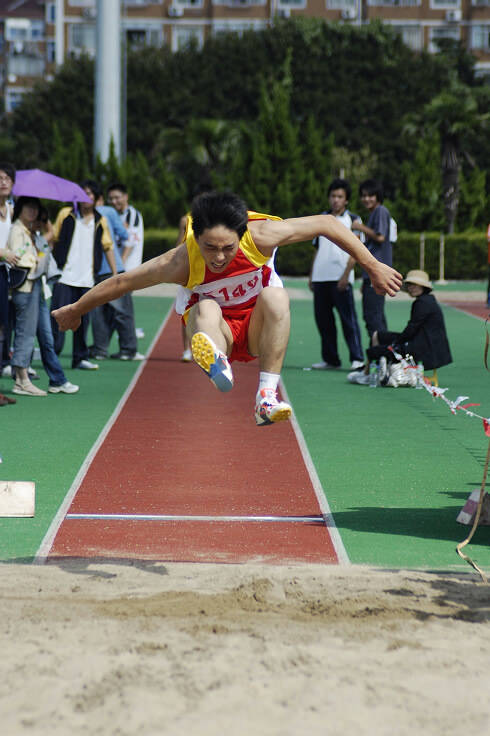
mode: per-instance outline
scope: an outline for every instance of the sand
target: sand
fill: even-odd
[[[386,571],[358,566],[276,566],[99,561],[65,561],[44,566],[0,564],[0,733],[10,736],[18,734],[167,735],[285,736],[308,733],[342,735],[454,735],[490,733],[490,698],[487,691],[490,660],[490,586],[481,583],[478,573],[442,574],[408,571]]]

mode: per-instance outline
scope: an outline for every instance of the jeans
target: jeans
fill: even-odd
[[[133,356],[137,351],[137,340],[135,332],[134,313],[131,294],[129,293],[104,305],[97,307],[91,312],[94,343],[91,354],[107,357],[109,344],[114,329],[118,335],[120,352],[125,355]],[[106,280],[110,275],[97,278],[97,283]]]
[[[89,290],[89,288],[81,287],[74,287],[62,283],[59,281],[54,285],[51,303],[51,310],[57,309],[75,302]],[[89,323],[89,316],[86,314],[81,317],[81,324],[77,330],[73,332],[72,364],[72,368],[76,368],[81,361],[88,358],[87,334]],[[58,325],[55,319],[51,317],[51,325],[53,336],[55,353],[59,355],[63,349],[66,333],[59,330]]]
[[[12,294],[12,300],[15,311],[16,323],[13,347],[12,365],[24,368],[28,368],[30,364],[33,352],[38,322],[40,298],[41,278],[32,282],[33,286],[31,293],[20,292],[15,289]]]
[[[37,332],[37,337],[40,348],[42,362],[49,379],[50,386],[59,386],[67,382],[67,380],[54,349],[54,341],[51,326],[50,312],[41,289],[39,307],[39,314]]]

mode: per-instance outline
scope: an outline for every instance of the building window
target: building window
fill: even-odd
[[[8,57],[7,62],[7,74],[10,75],[25,77],[36,77],[43,76],[45,69],[45,60],[41,57],[22,55],[13,55]]]
[[[249,30],[259,31],[268,27],[268,21],[261,20],[249,21],[233,21],[221,20],[213,22],[213,35],[222,35],[228,33],[233,33],[239,36]]]
[[[423,44],[423,40],[421,26],[417,24],[409,25],[393,24],[393,28],[401,34],[404,44],[413,50],[418,51],[422,50]]]
[[[454,26],[450,27],[434,27],[430,28],[429,33],[430,40],[429,45],[429,51],[432,53],[438,53],[440,50],[437,41],[444,38],[450,39],[456,41],[456,42],[460,40],[460,35],[459,26]]]
[[[70,50],[76,52],[74,53],[85,51],[91,54],[95,54],[96,42],[96,28],[94,24],[71,24],[70,29],[71,43]]]
[[[473,25],[471,28],[471,49],[479,50],[488,52],[490,49],[490,25]]]
[[[368,0],[368,5],[371,6],[421,6],[421,0]]]
[[[13,112],[20,104],[22,100],[23,95],[27,90],[23,89],[7,88],[5,94],[5,108],[6,112]]]
[[[44,35],[44,22],[42,21],[23,19],[7,19],[5,22],[5,38],[7,41],[16,42],[34,41],[43,39]]]
[[[357,0],[327,0],[327,8],[334,10],[355,10],[357,15],[357,7],[358,3]]]
[[[203,44],[203,26],[181,25],[175,25],[172,30],[172,51],[177,51],[183,49],[192,42],[197,42],[198,47],[201,48]]]
[[[450,8],[448,9],[460,8],[460,0],[431,0],[430,5],[431,9],[441,9]]]
[[[56,20],[56,2],[46,2],[45,17],[46,23],[51,25],[55,24]]]
[[[177,5],[184,8],[193,8],[202,9],[204,5],[203,0],[172,0],[172,5]]]
[[[48,63],[55,63],[56,59],[56,45],[54,40],[48,40],[46,43],[46,59]]]

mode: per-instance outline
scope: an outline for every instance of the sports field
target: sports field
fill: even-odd
[[[481,486],[489,440],[477,415],[490,417],[489,376],[483,364],[486,328],[483,284],[436,286],[443,308],[455,364],[438,371],[447,399],[468,407],[453,413],[442,399],[412,388],[374,389],[347,383],[347,356],[342,346],[343,370],[326,373],[306,369],[320,358],[310,294],[304,280],[287,281],[292,307],[292,331],[283,373],[283,391],[294,407],[293,422],[257,429],[252,411],[258,371],[254,364],[236,367],[234,391],[220,395],[195,364],[181,364],[180,325],[172,314],[173,294],[154,290],[135,297],[137,323],[147,334],[138,347],[149,356],[144,364],[104,361],[97,372],[71,372],[68,352],[61,357],[68,379],[81,384],[78,395],[18,398],[18,404],[1,409],[0,479],[36,482],[36,510],[33,519],[0,518],[0,723],[7,736],[109,735],[294,736],[310,731],[331,736],[413,736],[459,736],[461,732],[486,733],[490,726],[489,698],[479,696],[490,658],[490,587],[454,550],[470,531],[455,519],[472,490]],[[490,527],[479,527],[465,552],[490,575]],[[408,317],[411,302],[401,294],[387,304],[390,329],[402,328]]]
[[[292,332],[283,372],[283,385],[295,409],[296,435],[288,424],[270,428],[255,428],[252,409],[257,369],[255,365],[237,366],[235,390],[228,396],[219,394],[195,365],[180,364],[180,328],[173,314],[171,297],[136,296],[138,322],[146,331],[140,349],[149,353],[147,365],[105,360],[98,372],[70,372],[68,353],[62,359],[70,379],[81,384],[80,394],[36,399],[20,397],[16,406],[2,408],[2,450],[1,479],[36,482],[36,513],[33,519],[0,519],[0,557],[4,560],[27,560],[49,554],[54,532],[68,501],[92,463],[99,464],[90,481],[93,500],[75,507],[75,512],[94,514],[103,507],[106,515],[206,516],[283,517],[299,518],[287,528],[304,537],[306,545],[320,533],[315,518],[300,523],[303,516],[333,515],[332,529],[338,530],[338,556],[353,563],[435,570],[464,570],[466,565],[455,553],[455,545],[466,536],[466,530],[454,521],[470,492],[481,485],[488,442],[481,421],[460,410],[454,415],[442,400],[432,398],[428,392],[409,389],[371,389],[347,383],[348,356],[339,337],[345,370],[329,372],[304,370],[319,358],[319,341],[313,321],[311,299],[304,280],[289,281],[292,307]],[[455,363],[439,371],[439,381],[451,401],[465,394],[478,415],[489,416],[488,375],[483,363],[485,321],[452,306],[443,307]],[[260,539],[243,554],[243,538],[217,551],[223,561],[281,561],[281,544],[284,549],[284,563],[296,560],[284,536],[270,555]],[[143,551],[131,550],[115,539],[128,540],[125,522],[106,522],[96,528],[101,545],[98,556],[137,557]],[[464,299],[464,305],[486,311],[478,298],[482,285],[464,285],[461,296],[453,286],[435,287],[440,299]],[[157,533],[154,548],[145,549],[144,557],[182,561],[196,559],[186,553],[186,545],[161,547]],[[391,329],[401,328],[407,320],[411,302],[399,297],[386,302]],[[481,528],[471,544],[479,564],[490,568],[490,530]],[[72,529],[92,537],[98,521],[74,521],[62,530],[67,544]],[[313,489],[309,502],[308,481],[293,474],[302,472],[298,440],[302,441]],[[108,450],[101,437],[122,410],[115,438]],[[214,533],[210,532],[209,555],[199,544],[198,560],[214,562]],[[275,538],[280,528],[269,521],[260,536]],[[320,542],[320,558],[306,554],[306,560],[337,559],[327,546],[323,559]],[[197,530],[202,534],[202,523],[196,523],[186,542],[190,550]],[[103,542],[108,533],[114,538],[114,550]],[[177,521],[156,521],[168,531]],[[134,522],[131,535],[139,535],[142,524]],[[47,381],[39,363],[40,386]],[[230,458],[226,459],[221,448],[230,446]],[[296,561],[305,560],[298,545]],[[251,523],[241,527],[246,539]],[[79,555],[91,554],[81,546]],[[147,524],[143,536],[155,525]]]

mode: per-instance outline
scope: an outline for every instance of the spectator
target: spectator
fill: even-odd
[[[8,271],[8,266],[15,265],[18,261],[18,256],[6,249],[7,242],[11,228],[12,222],[13,209],[9,201],[11,196],[16,174],[15,167],[9,163],[0,163],[0,376],[7,366],[9,370],[4,375],[11,375],[10,358],[9,300]]]
[[[116,276],[117,272],[112,240],[106,219],[95,208],[95,190],[99,189],[97,183],[91,180],[86,180],[80,185],[91,199],[90,203],[79,203],[78,207],[66,207],[61,209],[54,224],[54,247],[53,254],[57,264],[61,271],[61,276],[53,288],[51,308],[55,309],[70,303],[84,295],[94,284],[102,264],[102,257],[105,252],[112,274]],[[98,369],[99,365],[88,360],[89,351],[87,344],[87,336],[89,319],[86,314],[79,327],[73,334],[72,367],[77,369],[90,370]],[[58,328],[56,320],[51,319],[55,350],[59,356],[63,348],[65,336]]]
[[[113,331],[116,330],[119,340],[119,353],[111,355],[111,358],[118,358],[122,360],[143,360],[145,356],[138,352],[134,321],[134,312],[131,294],[126,294],[121,297],[107,304],[96,308],[92,313],[92,320],[91,324],[94,343],[90,350],[90,356],[96,360],[103,360],[107,358],[109,345]],[[110,206],[105,206],[102,192],[100,188],[96,194],[96,210],[106,218],[113,243],[119,241],[123,243],[128,240],[128,233],[121,221],[116,210]],[[112,275],[110,267],[104,254],[103,256],[101,268],[95,282],[99,283]],[[118,273],[124,273],[125,269],[118,247],[115,247],[114,254]]]
[[[392,266],[392,244],[390,240],[390,226],[391,216],[389,210],[383,205],[384,193],[382,184],[375,180],[369,179],[362,182],[359,188],[362,204],[369,212],[368,224],[353,223],[351,229],[364,233],[366,237],[366,246],[375,258],[388,266]],[[376,330],[387,331],[387,323],[384,308],[385,296],[375,293],[367,273],[362,271],[362,297],[363,317],[370,338]]]
[[[351,365],[351,370],[358,370],[364,366],[361,338],[353,296],[354,270],[355,260],[330,240],[322,235],[312,241],[316,248],[309,280],[310,288],[313,292],[315,321],[321,337],[322,362],[312,364],[313,369],[327,370],[341,368],[341,362],[338,351],[336,322],[334,310],[338,311],[345,340],[349,350]],[[334,179],[328,187],[328,196],[331,208],[326,214],[332,214],[350,230],[353,222],[361,222],[360,217],[347,209],[351,191],[350,183],[344,179]]]
[[[394,347],[397,353],[403,356],[411,355],[416,363],[421,362],[425,369],[432,370],[451,363],[452,359],[442,311],[432,292],[432,285],[426,272],[419,270],[413,270],[408,272],[401,289],[407,291],[414,300],[411,310],[410,320],[402,332],[375,331],[372,337],[371,346],[367,351],[367,364],[364,372],[351,372],[347,379],[352,383],[369,384],[369,366],[372,361],[379,361],[380,365],[379,382],[387,386],[389,378],[388,365],[397,361],[389,346]]]
[[[71,394],[78,392],[79,387],[67,380],[58,357],[55,352],[49,310],[46,300],[51,296],[51,291],[46,281],[46,277],[49,267],[49,262],[52,257],[51,250],[46,235],[50,237],[52,230],[47,209],[41,206],[37,218],[32,224],[31,235],[38,254],[39,267],[37,272],[41,274],[41,285],[37,290],[39,294],[38,319],[36,333],[40,349],[42,364],[49,378],[49,393],[58,394],[58,393]]]
[[[134,269],[141,265],[143,259],[144,237],[144,225],[141,213],[129,203],[129,198],[126,185],[119,182],[110,185],[108,189],[108,201],[111,206],[115,208],[128,234],[127,240],[123,243],[118,242],[122,258],[126,272]],[[136,328],[136,334],[137,338],[144,338],[144,330],[141,328]]]
[[[12,218],[13,222],[7,244],[7,249],[18,257],[17,266],[26,269],[26,279],[12,290],[12,301],[15,312],[15,331],[13,349],[12,363],[16,378],[13,392],[20,395],[37,396],[46,396],[47,392],[34,386],[29,377],[28,370],[33,352],[38,320],[42,267],[44,263],[34,244],[31,232],[32,223],[38,218],[40,203],[37,198],[20,196],[15,204]]]

